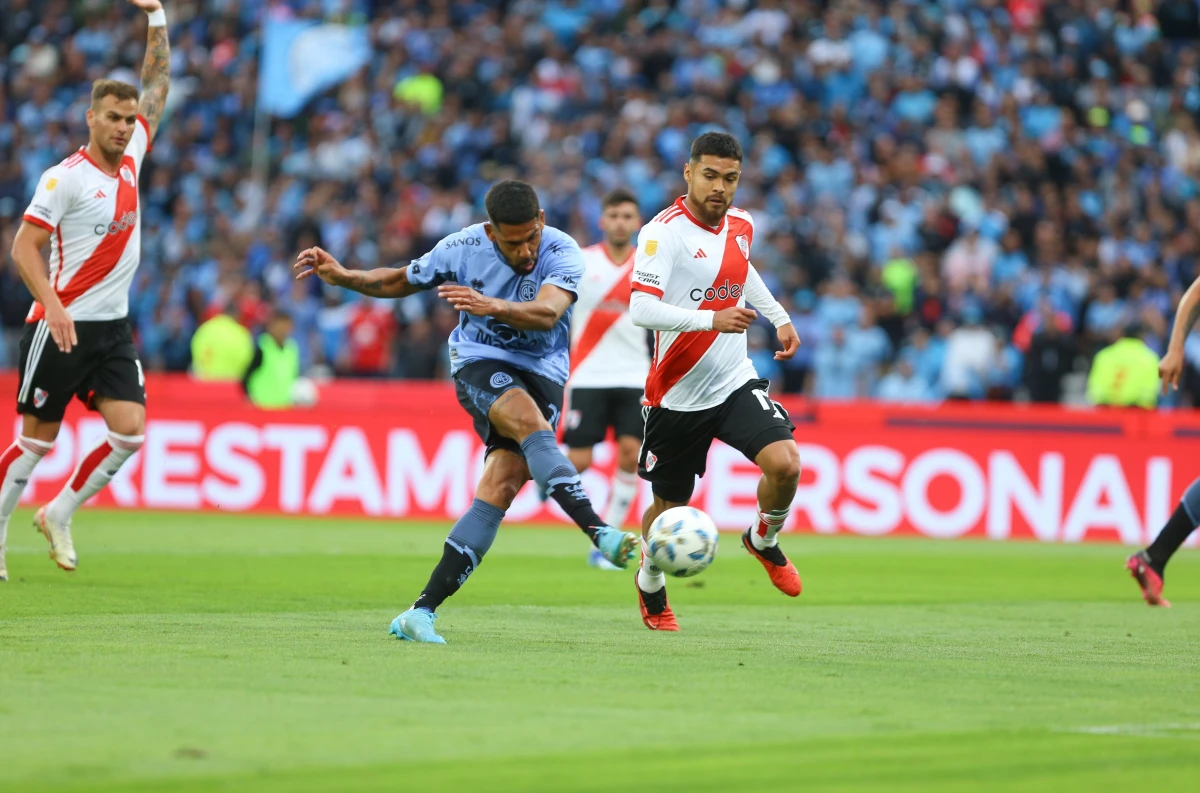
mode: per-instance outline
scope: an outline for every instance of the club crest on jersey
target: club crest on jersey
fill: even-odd
[[[121,179],[131,186],[135,186],[135,179],[132,170],[127,166],[122,166],[119,171]]]
[[[735,240],[744,257],[748,258],[750,247],[749,239],[747,235],[736,235]]]
[[[531,301],[535,299],[537,294],[537,290],[536,286],[532,280],[524,279],[520,283],[518,290],[519,299],[523,301]]]
[[[47,402],[49,395],[46,391],[40,388],[35,388],[34,393],[34,404],[36,408],[42,408]]]
[[[512,377],[508,374],[503,372],[498,372],[493,374],[490,380],[490,385],[494,388],[502,388],[512,383],[513,381]]]
[[[652,471],[657,462],[657,458],[652,451],[647,451],[645,462],[645,470],[648,472]]]

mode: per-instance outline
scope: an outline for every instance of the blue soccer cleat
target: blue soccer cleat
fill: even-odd
[[[445,644],[446,640],[435,632],[433,622],[438,616],[424,609],[410,609],[395,618],[390,625],[389,633],[403,640],[439,644]]]
[[[593,548],[589,550],[588,563],[589,566],[608,571],[613,571],[622,569],[607,560],[601,551],[597,548]]]
[[[610,526],[601,526],[595,528],[596,534],[595,545],[606,560],[620,569],[625,569],[637,552],[639,543],[637,534],[626,532],[622,532]]]

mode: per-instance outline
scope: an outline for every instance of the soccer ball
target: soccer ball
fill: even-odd
[[[711,564],[717,549],[718,532],[710,517],[702,511],[688,506],[670,508],[659,515],[651,525],[646,537],[646,551],[654,565],[670,575],[678,577],[692,577],[703,571]]]

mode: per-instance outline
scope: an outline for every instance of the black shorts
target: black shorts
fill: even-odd
[[[616,437],[631,436],[641,440],[644,426],[642,404],[643,388],[571,388],[567,395],[567,407],[563,440],[569,448],[589,448],[604,441],[609,427],[613,428]]]
[[[472,418],[475,430],[486,446],[485,456],[497,449],[506,449],[521,455],[520,443],[502,435],[487,417],[492,405],[500,395],[513,388],[522,389],[529,394],[552,428],[557,428],[561,408],[564,386],[549,379],[500,361],[476,361],[463,366],[453,377],[459,402]]]
[[[739,451],[752,462],[767,445],[780,440],[791,439],[795,427],[784,408],[768,396],[769,381],[760,379],[748,382],[728,397],[722,404],[702,410],[688,412],[652,407],[644,407],[645,435],[639,457],[639,475],[652,483],[654,494],[667,501],[684,504],[691,498],[696,478],[704,475],[709,447],[714,439],[718,439]]]
[[[61,421],[72,398],[76,397],[90,409],[94,409],[93,398],[99,396],[145,404],[144,376],[133,340],[131,325],[127,319],[100,321],[75,321],[77,343],[69,353],[63,353],[55,343],[44,320],[27,325],[20,343],[19,383],[17,399],[17,413],[32,415],[43,421]]]

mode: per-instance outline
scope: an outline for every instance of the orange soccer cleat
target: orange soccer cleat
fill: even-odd
[[[778,546],[769,547],[762,550],[755,548],[750,537],[751,527],[742,536],[743,545],[751,555],[758,559],[768,574],[772,583],[779,591],[791,597],[796,597],[800,595],[802,590],[802,584],[798,572],[794,566]]]
[[[635,573],[635,586],[638,592],[641,615],[644,623],[650,630],[667,631],[680,631],[679,626],[667,600],[667,596],[665,586],[658,591],[653,593],[643,592],[637,582],[637,574]]]

